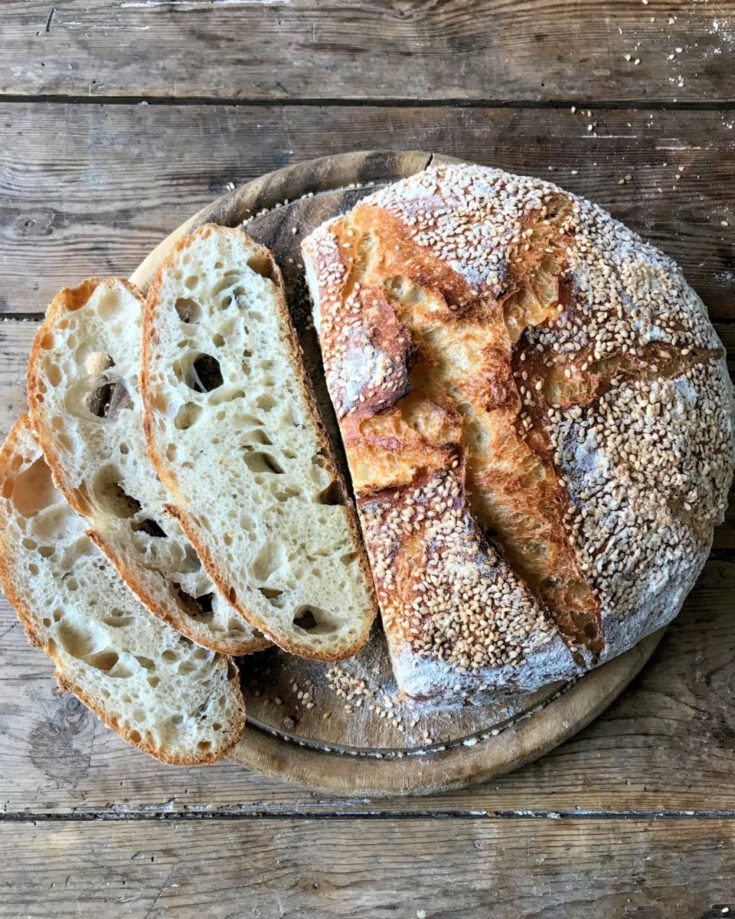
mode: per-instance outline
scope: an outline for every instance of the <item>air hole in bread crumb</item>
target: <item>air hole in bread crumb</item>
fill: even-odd
[[[141,739],[140,733],[136,730],[132,730],[128,735],[132,743],[140,743]]]
[[[196,668],[194,663],[190,661],[184,660],[178,665],[177,672],[182,675],[187,675],[193,672]]]
[[[225,340],[223,336],[219,333],[215,333],[212,337],[212,343],[217,347],[223,347],[225,344]]]
[[[208,354],[200,352],[191,352],[174,362],[173,367],[174,373],[178,380],[185,383],[190,389],[200,393],[207,393],[219,388],[223,382],[219,361],[214,357]]]
[[[339,483],[335,480],[319,493],[317,501],[322,505],[333,506],[342,506],[346,504]]]
[[[43,618],[43,623],[44,627],[49,628],[51,625],[51,619],[47,618]]]
[[[62,376],[61,371],[58,365],[54,364],[50,364],[47,368],[47,377],[50,383],[54,386],[58,386],[61,382]]]
[[[269,603],[271,605],[277,608],[282,608],[284,602],[281,598],[283,597],[284,591],[278,589],[259,587],[257,589],[261,594]]]
[[[175,427],[179,430],[187,430],[197,422],[202,413],[202,407],[192,402],[187,402],[182,405],[177,412],[174,421]]]
[[[205,752],[210,750],[212,746],[211,741],[200,741],[197,746],[199,750]]]
[[[129,453],[129,448],[127,444],[122,442],[119,446],[120,453],[123,455],[128,455]]]
[[[55,552],[55,547],[51,546],[40,546],[37,551],[41,556],[45,558],[49,558],[53,556]]]
[[[50,471],[43,458],[39,457],[36,461],[14,479],[7,479],[3,485],[3,497],[11,498],[21,516],[27,518],[34,517],[37,513],[55,503],[56,495],[51,476]]]
[[[256,451],[252,452],[245,452],[243,459],[246,465],[252,472],[259,473],[283,474],[284,470],[280,466],[275,458],[270,454],[263,451]]]
[[[256,405],[260,410],[268,411],[274,408],[277,404],[275,398],[267,392],[259,396],[256,400]]]
[[[54,337],[52,333],[47,330],[42,336],[39,342],[39,347],[45,350],[51,350],[54,346]]]
[[[143,532],[155,538],[166,538],[167,534],[155,520],[149,519],[134,522],[132,526],[133,531],[138,532]]]
[[[119,518],[132,518],[141,508],[141,504],[134,498],[126,493],[119,481],[121,474],[117,466],[113,465],[102,466],[95,476],[92,488],[99,504],[108,512]]]
[[[335,626],[329,619],[326,612],[316,607],[303,606],[298,608],[295,613],[293,620],[293,624],[298,628],[310,633],[315,632],[324,633],[334,631]]]
[[[95,668],[107,674],[108,677],[123,679],[128,678],[132,676],[130,670],[119,661],[119,655],[111,649],[107,649],[87,658],[86,663]]]
[[[197,622],[206,623],[211,623],[214,617],[213,609],[214,593],[210,592],[196,597],[188,593],[178,584],[174,584],[175,592],[180,606],[186,614]]]
[[[123,383],[118,381],[114,382],[105,381],[95,388],[84,397],[83,402],[90,413],[97,417],[105,419],[114,419],[121,410],[133,408],[133,402]]]
[[[192,546],[187,542],[184,552],[184,557],[180,565],[178,570],[183,573],[192,573],[201,569],[201,562]]]
[[[175,302],[175,309],[181,321],[187,324],[191,324],[199,322],[202,316],[202,309],[199,303],[191,298],[177,298]],[[187,279],[187,287],[194,286],[188,284],[189,279]]]
[[[134,655],[137,662],[145,669],[150,671],[154,671],[156,666],[154,661],[146,656],[140,655]]]
[[[28,572],[33,576],[38,575],[39,571],[38,566],[33,563],[31,563],[27,565]]]
[[[256,273],[265,278],[273,280],[274,276],[274,264],[269,254],[265,251],[258,251],[251,256],[247,262],[248,267]]]
[[[248,436],[250,440],[261,445],[268,446],[274,445],[272,441],[262,429],[258,429],[252,432],[249,432]]]
[[[177,445],[173,443],[167,445],[165,453],[166,457],[169,462],[175,461],[177,450]]]
[[[207,660],[211,657],[211,652],[210,652],[203,648],[199,647],[193,653],[193,657],[198,660],[202,661]]]
[[[92,633],[63,620],[58,626],[56,633],[56,638],[63,649],[71,656],[80,660],[84,660],[97,652],[95,639]]]
[[[165,662],[170,663],[178,661],[178,654],[172,650],[168,649],[162,653],[161,657]]]
[[[124,627],[130,624],[134,621],[133,617],[126,614],[121,609],[113,608],[107,615],[100,617],[102,622],[112,628],[119,628]]]

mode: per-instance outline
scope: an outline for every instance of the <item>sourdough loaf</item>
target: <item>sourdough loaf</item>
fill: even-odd
[[[176,519],[164,511],[168,497],[147,455],[139,381],[144,300],[137,290],[123,279],[91,279],[72,289],[64,287],[54,299],[34,340],[28,371],[28,395],[32,421],[57,482],[72,507],[92,525],[89,535],[110,559],[129,586],[152,612],[204,647],[230,654],[246,654],[269,645],[216,591]]]
[[[429,169],[368,196],[350,212],[319,227],[302,245],[329,390],[340,424],[396,677],[406,695],[421,697],[513,688],[533,689],[553,678],[569,677],[619,654],[675,616],[707,557],[714,527],[723,517],[734,464],[733,397],[722,348],[701,301],[673,262],[593,204],[540,181],[468,164]]]
[[[354,516],[313,404],[285,300],[280,274],[268,251],[240,230],[206,225],[176,245],[151,285],[145,314],[142,384],[150,456],[171,496],[170,510],[179,518],[212,579],[240,614],[287,651],[328,661],[350,656],[366,641],[377,605]]]
[[[126,741],[163,761],[176,764],[210,762],[223,756],[238,740],[244,725],[244,709],[237,670],[227,658],[197,646],[154,616],[138,602],[83,530],[85,525],[57,491],[27,415],[17,422],[0,453],[0,584],[25,627],[30,640],[55,662],[58,685],[73,693]]]

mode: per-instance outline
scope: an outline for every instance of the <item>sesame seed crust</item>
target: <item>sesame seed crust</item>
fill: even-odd
[[[303,244],[330,394],[339,417],[396,677],[405,694],[417,697],[470,694],[481,689],[531,689],[572,675],[622,652],[675,616],[708,555],[714,526],[722,520],[734,464],[733,397],[722,348],[701,301],[673,262],[599,208],[544,181],[477,166],[453,165],[427,170],[368,196],[349,213],[320,226]]]

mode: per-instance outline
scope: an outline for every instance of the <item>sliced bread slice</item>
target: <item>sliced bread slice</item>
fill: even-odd
[[[153,616],[140,604],[84,532],[84,524],[56,489],[27,415],[17,422],[0,453],[0,583],[27,631],[29,639],[56,663],[59,686],[73,693],[125,740],[164,762],[175,764],[204,763],[221,758],[240,737],[244,723],[244,706],[236,667],[225,657],[199,647]]]
[[[270,253],[241,230],[205,225],[175,246],[150,287],[144,324],[142,387],[150,455],[171,495],[173,508],[212,579],[246,619],[286,650],[312,659],[335,660],[353,655],[366,641],[376,610],[374,593],[354,514],[315,408],[285,300],[282,279]]]
[[[35,338],[29,363],[28,390],[31,418],[56,481],[72,507],[93,525],[89,535],[108,556],[128,585],[151,611],[200,645],[224,653],[236,655],[258,650],[269,644],[217,593],[177,521],[163,510],[168,497],[148,457],[143,424],[143,409],[139,389],[140,350],[144,301],[136,289],[123,279],[89,279],[73,289],[65,288],[52,301],[45,320]]]

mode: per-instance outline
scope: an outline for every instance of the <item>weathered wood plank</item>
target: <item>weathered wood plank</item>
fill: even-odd
[[[735,730],[735,623],[732,616],[732,597],[735,593],[735,562],[710,562],[679,619],[672,625],[648,666],[616,703],[590,727],[537,763],[477,788],[425,798],[384,799],[379,802],[318,796],[299,788],[272,782],[229,762],[214,767],[177,769],[159,764],[130,749],[69,696],[55,694],[50,662],[28,645],[4,600],[0,608],[0,724],[4,725],[0,757],[0,810],[6,814],[102,813],[112,817],[165,814],[287,815],[294,813],[481,813],[555,812],[634,813],[735,810],[735,774],[731,765]]]
[[[462,0],[386,3],[379,0],[259,0],[124,0],[113,4],[100,0],[67,0],[56,5],[6,0],[0,6],[0,27],[4,51],[0,67],[1,93],[180,98],[193,97],[279,100],[296,98],[345,99],[575,100],[733,101],[735,94],[731,57],[735,39],[735,12],[730,0],[656,2],[592,0],[561,4],[552,0]]]
[[[544,916],[586,919],[590,916],[722,916],[733,908],[732,878],[735,871],[735,822],[722,820],[611,821],[446,820],[293,821],[204,821],[5,824],[0,832],[0,856],[4,866],[1,914],[11,916],[94,916],[111,910],[115,916],[250,917],[349,916],[382,919],[398,916],[455,919],[493,915],[497,919]]]
[[[735,317],[735,115],[715,112],[592,112],[597,129],[587,132],[588,116],[569,111],[437,108],[268,108],[220,106],[88,106],[5,103],[0,112],[0,311],[21,312],[42,310],[59,287],[98,272],[129,273],[167,233],[226,188],[292,162],[353,149],[377,148],[433,150],[551,179],[602,204],[678,260],[716,318]]]

